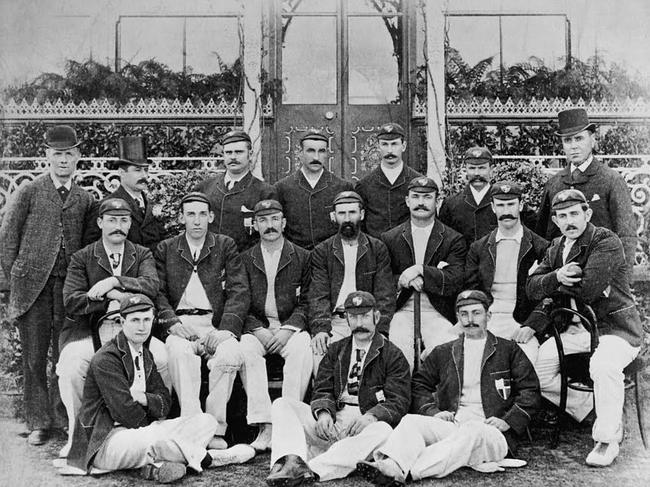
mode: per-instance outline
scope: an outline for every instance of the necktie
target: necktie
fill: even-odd
[[[121,260],[121,254],[119,253],[111,253],[109,257],[110,257],[111,265],[113,270],[117,269],[120,264]]]
[[[64,202],[65,202],[67,198],[69,191],[65,186],[60,186],[57,190],[58,193],[63,203]]]
[[[144,212],[145,210],[145,205],[143,200],[141,196],[140,198],[136,198],[136,202],[141,212]]]
[[[230,180],[229,179],[226,183],[226,187],[229,191],[232,190],[232,189],[234,185],[234,181]]]
[[[359,384],[361,369],[362,360],[365,353],[365,351],[357,348],[356,353],[356,360],[350,371],[348,379],[348,393],[351,395],[358,395],[359,389]]]

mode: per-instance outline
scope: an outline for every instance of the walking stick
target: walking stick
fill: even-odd
[[[421,362],[422,347],[421,324],[421,293],[417,291],[414,291],[414,364],[413,373],[417,372],[419,370]]]

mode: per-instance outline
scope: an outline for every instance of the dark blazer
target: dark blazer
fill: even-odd
[[[439,211],[439,220],[463,235],[468,246],[497,227],[497,222],[496,217],[491,207],[491,185],[481,202],[477,205],[468,183],[462,192],[458,193],[447,198],[443,201]]]
[[[85,247],[73,255],[63,287],[63,298],[66,311],[66,319],[61,332],[59,341],[61,351],[67,342],[79,340],[91,335],[91,325],[105,313],[109,300],[95,301],[89,299],[87,293],[94,284],[106,278],[113,276],[112,268],[101,240]],[[159,282],[155,267],[155,263],[151,253],[146,247],[134,244],[126,240],[123,254],[121,276],[115,276],[119,282],[119,290],[124,292],[145,294],[153,300],[158,292]]]
[[[547,181],[538,214],[536,233],[550,240],[561,235],[557,226],[551,220],[551,203],[553,198],[559,191],[572,188],[578,189],[584,193],[593,212],[591,223],[596,226],[610,229],[621,239],[630,272],[633,265],[637,241],[636,222],[632,209],[630,191],[622,176],[617,171],[605,166],[599,159],[594,159],[583,174],[578,169],[571,175],[569,166],[565,167]]]
[[[230,331],[238,337],[240,336],[250,303],[250,295],[245,270],[232,238],[208,232],[197,263],[194,263],[185,234],[167,239],[159,243],[154,253],[156,267],[160,283],[160,290],[157,299],[159,333],[165,338],[169,328],[181,320],[174,313],[185,290],[195,266],[200,280],[204,287],[213,312],[212,324],[216,328]]]
[[[538,303],[529,299],[526,293],[526,283],[529,271],[535,261],[539,264],[544,257],[549,242],[531,231],[524,225],[522,238],[517,261],[517,275],[516,302],[513,317],[520,325],[530,327],[538,333],[543,332],[548,322],[548,318],[541,308],[535,309]],[[465,271],[465,289],[480,289],[490,297],[494,278],[496,262],[496,240],[497,228],[471,245],[467,257]]]
[[[153,215],[153,205],[143,193],[143,198],[145,202],[145,208],[144,213],[140,208],[136,202],[124,188],[121,186],[105,198],[119,198],[125,200],[129,205],[131,209],[131,226],[127,236],[128,240],[135,244],[142,245],[153,251],[156,245],[165,238],[166,233],[162,222]],[[86,233],[86,241],[92,242],[98,240],[101,236],[101,231],[96,222],[101,202],[96,202],[93,208],[92,218],[88,229]]]
[[[209,226],[210,231],[216,234],[223,234],[233,238],[240,252],[251,247],[258,241],[259,237],[257,233],[252,227],[253,210],[256,203],[266,199],[277,199],[275,190],[267,183],[255,177],[249,172],[243,179],[237,182],[231,190],[227,189],[224,183],[225,173],[221,173],[200,183],[194,190],[205,193],[211,204],[211,208],[215,215],[214,221]],[[245,220],[250,222],[250,229],[244,226]]]
[[[643,343],[643,329],[630,287],[629,276],[622,243],[615,233],[603,227],[596,227],[588,222],[587,227],[571,248],[566,261],[578,263],[583,272],[581,283],[570,287],[562,285],[557,280],[557,271],[562,265],[562,250],[564,246],[565,237],[559,237],[553,240],[542,262],[529,278],[527,282],[527,293],[531,299],[538,300],[548,297],[557,299],[560,305],[567,306],[567,297],[574,297],[578,301],[591,305],[597,317],[599,333],[617,335],[636,347]]]
[[[330,332],[332,311],[335,305],[343,282],[345,270],[342,239],[338,233],[317,246],[312,252],[312,280],[309,291],[309,325],[312,336],[321,331]],[[391,319],[395,309],[395,288],[391,273],[389,253],[382,241],[361,232],[359,236],[356,267],[356,290],[370,292],[375,297],[381,316],[377,326],[379,332],[387,335]]]
[[[319,180],[314,188],[308,183],[301,170],[297,170],[292,174],[280,180],[275,184],[278,200],[283,207],[287,224],[285,230],[285,235],[288,239],[306,249],[311,250],[317,245],[337,232],[337,225],[331,221],[330,214],[333,210],[333,200],[339,192],[352,190],[352,184],[336,176],[329,171],[324,170]]]
[[[359,408],[362,414],[370,413],[380,421],[384,421],[394,428],[408,411],[411,390],[409,364],[399,348],[379,333],[375,333],[366,357],[359,382]],[[330,344],[326,354],[320,363],[315,380],[311,404],[312,412],[316,418],[319,410],[327,410],[335,420],[337,410],[342,409],[341,397],[347,384],[352,348],[352,336]]]
[[[429,239],[425,253],[423,269],[424,273],[424,291],[437,311],[447,318],[450,322],[455,322],[455,312],[453,304],[456,294],[462,289],[467,249],[462,235],[440,222],[436,220]],[[386,245],[389,251],[393,275],[397,278],[406,269],[415,264],[415,259],[410,219],[382,235],[382,239]],[[401,289],[397,298],[396,310],[400,310],[406,303],[414,291],[410,287]],[[440,270],[437,266],[443,261],[449,264]]]
[[[280,322],[284,325],[291,325],[301,330],[305,329],[307,322],[307,310],[308,306],[307,297],[311,279],[311,262],[310,253],[304,249],[290,242],[285,240],[281,253],[277,271],[273,285],[275,290],[276,305]],[[264,262],[260,242],[242,254],[242,260],[247,273],[248,281],[251,292],[251,304],[244,326],[244,332],[248,332],[261,327],[268,327],[269,323],[265,313],[265,303],[269,283],[266,275]]]
[[[157,370],[151,353],[147,347],[143,347],[143,361],[145,373],[147,406],[142,406],[133,399],[129,391],[134,379],[133,361],[126,337],[121,331],[117,336],[103,346],[92,358],[84,385],[82,404],[76,419],[72,444],[67,463],[90,473],[95,456],[114,427],[115,421],[125,428],[141,428],[167,416],[171,405],[171,397]]]
[[[355,190],[364,200],[365,217],[362,223],[364,231],[373,237],[380,238],[381,234],[408,220],[410,216],[409,210],[404,199],[408,194],[408,183],[413,179],[423,175],[404,164],[402,171],[393,184],[389,182],[379,165],[355,184]]]
[[[21,316],[29,310],[45,286],[55,266],[61,247],[63,247],[62,257],[66,259],[61,268],[66,268],[73,254],[83,246],[84,229],[88,224],[93,198],[89,193],[73,183],[65,203],[61,199],[48,172],[20,186],[8,201],[0,229],[0,263],[10,286],[9,315],[12,319]]]
[[[521,349],[515,342],[498,338],[488,332],[482,360],[480,386],[483,411],[486,418],[494,416],[505,421],[512,428],[504,433],[511,453],[516,453],[516,438],[524,432],[531,418],[539,408],[541,401],[539,381],[532,365]],[[458,412],[463,385],[464,351],[464,336],[434,348],[413,377],[411,411],[418,414],[433,416],[441,411]],[[496,380],[508,379],[510,383],[510,397],[504,398],[497,389]]]

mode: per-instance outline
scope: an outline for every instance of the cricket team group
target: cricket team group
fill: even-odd
[[[353,184],[328,171],[329,138],[317,130],[306,131],[300,142],[300,168],[272,186],[251,174],[251,138],[243,131],[231,131],[222,138],[225,172],[207,178],[173,204],[184,233],[168,236],[147,194],[149,161],[143,137],[124,137],[119,140],[119,188],[98,202],[73,180],[83,146],[70,126],[50,126],[44,138],[49,171],[19,186],[5,207],[0,234],[1,264],[10,286],[9,311],[19,330],[24,370],[24,408],[31,446],[63,435],[68,440],[54,463],[61,475],[94,475],[122,469],[140,469],[143,478],[168,483],[202,470],[250,460],[259,452],[270,450],[269,486],[291,486],[346,477],[355,471],[375,484],[396,486],[428,477],[443,477],[463,466],[488,473],[526,464],[517,457],[517,444],[546,399],[547,416],[560,401],[560,364],[549,312],[559,306],[597,317],[597,338],[581,319],[567,319],[560,333],[565,354],[593,352],[588,365],[594,392],[569,390],[565,411],[579,422],[592,420],[594,447],[585,460],[589,466],[609,466],[618,455],[623,430],[624,370],[638,355],[644,334],[630,286],[636,245],[635,221],[628,188],[622,177],[593,156],[596,128],[582,108],[559,112],[557,134],[568,163],[547,182],[537,214],[526,209],[521,185],[514,181],[491,181],[492,155],[486,147],[472,147],[462,157],[468,181],[464,189],[438,203],[438,183],[404,164],[405,130],[397,123],[386,123],[376,133],[380,165]],[[238,374],[246,394],[246,422],[258,429],[251,444],[227,444],[227,406]],[[271,402],[266,360],[274,354],[283,365],[282,396]],[[48,384],[48,349],[56,377]],[[173,397],[180,412],[169,419]]]

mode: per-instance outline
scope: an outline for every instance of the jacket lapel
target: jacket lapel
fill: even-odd
[[[403,238],[410,250],[411,254],[412,261],[415,262],[415,258],[413,240],[410,220],[407,220],[403,225],[401,237]]]
[[[383,348],[384,344],[384,337],[380,333],[376,332],[368,350],[367,355],[364,361],[362,370],[360,376],[363,376],[363,373],[367,367],[374,359],[378,357],[381,352],[381,348]]]
[[[43,175],[44,176],[42,185],[44,190],[44,194],[51,203],[56,207],[61,208],[63,207],[63,203],[60,196],[55,187],[51,177],[49,173]]]
[[[99,267],[103,269],[111,276],[113,276],[112,266],[111,266],[109,261],[108,256],[102,242],[101,237],[95,244],[94,242],[93,255]],[[125,248],[126,251],[126,245]]]
[[[112,197],[120,198],[126,201],[129,205],[131,209],[131,216],[133,220],[140,224],[142,223],[144,216],[142,211],[138,205],[128,192],[121,186],[113,193]]]
[[[338,259],[340,263],[344,266],[344,258],[342,244],[342,240],[340,234],[337,233],[334,238],[332,244],[332,249],[334,256]]]
[[[467,184],[464,190],[464,198],[466,203],[470,206],[476,210],[484,207],[489,205],[491,200],[490,201],[491,186],[489,186],[487,191],[480,202],[477,204],[475,200],[469,184]]]
[[[81,191],[85,191],[73,183],[71,186],[71,189],[66,199],[65,203],[63,203],[63,210],[64,210],[77,204],[78,200],[79,200]]]
[[[424,261],[425,264],[429,264],[432,260],[435,254],[443,241],[445,229],[440,221],[436,221],[437,224],[434,223],[427,245],[425,252]]]
[[[356,261],[359,262],[363,256],[367,253],[368,249],[368,240],[366,236],[363,232],[359,232],[358,246],[357,257]]]
[[[463,385],[464,363],[464,350],[463,348],[464,338],[461,334],[461,337],[455,340],[452,345],[452,357],[456,371],[457,375],[458,387],[458,392],[459,398],[462,391]]]
[[[495,353],[496,349],[496,344],[497,340],[496,337],[489,332],[487,332],[487,337],[484,351],[481,364],[481,371],[482,371],[488,359]]]
[[[487,242],[488,252],[490,256],[491,260],[491,264],[488,268],[490,273],[488,281],[492,283],[494,279],[495,270],[496,266],[496,245],[497,247],[496,236],[497,231],[495,228],[489,235]]]
[[[253,265],[264,275],[266,274],[261,247],[261,243],[257,243],[251,250],[251,256]]]
[[[517,263],[517,270],[519,270],[520,265],[523,258],[528,252],[532,247],[532,236],[530,231],[525,227],[523,227],[523,234],[520,246]]]
[[[253,177],[251,172],[249,171],[243,178],[235,183],[230,191],[226,190],[226,192],[230,194],[234,194],[242,192],[246,190],[252,183],[252,179]],[[225,184],[224,187],[225,189]]]
[[[177,247],[177,251],[180,257],[194,267],[195,263],[186,238],[185,235],[181,235],[178,241]],[[208,238],[212,234],[208,233],[199,257],[199,262],[209,252],[206,248],[208,242]]]
[[[130,270],[134,265],[136,261],[136,250],[134,244],[127,240],[125,242],[123,261],[121,275],[127,275]]]
[[[131,355],[130,350],[127,339],[121,330],[116,337],[116,343],[117,347],[120,352],[123,365],[127,375],[128,382],[131,384],[134,379],[134,374],[133,359]],[[146,378],[148,374],[145,367]]]
[[[276,273],[276,277],[280,272],[280,271],[291,263],[294,251],[292,244],[285,239],[283,245],[281,252],[280,259],[278,263],[278,267]]]
[[[571,248],[567,257],[566,261],[567,263],[573,261],[586,250],[592,239],[594,230],[595,227],[590,223],[588,223],[586,229],[574,244]]]

